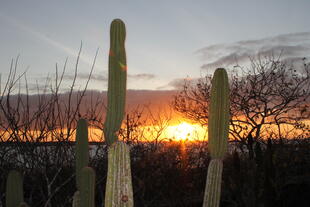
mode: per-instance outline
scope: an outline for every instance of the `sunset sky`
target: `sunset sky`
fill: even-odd
[[[247,0],[219,0],[215,1],[199,0],[142,0],[60,1],[49,1],[29,0],[25,1],[9,0],[0,0],[0,70],[3,80],[8,73],[11,59],[20,56],[18,72],[23,72],[28,67],[27,77],[30,84],[43,84],[46,77],[54,75],[56,62],[61,67],[68,56],[68,66],[65,78],[69,80],[72,76],[77,53],[81,42],[84,42],[79,70],[79,77],[78,84],[82,85],[90,69],[97,47],[99,50],[96,66],[90,89],[105,90],[107,85],[107,74],[109,39],[109,24],[115,18],[123,18],[127,28],[127,40],[126,44],[128,65],[128,89],[168,90],[174,89],[183,78],[198,78],[213,71],[216,67],[231,67],[237,63],[244,64],[248,60],[248,56],[253,56],[259,51],[263,54],[282,52],[282,58],[310,57],[310,0],[261,0],[257,1]],[[64,89],[70,84],[63,84]]]

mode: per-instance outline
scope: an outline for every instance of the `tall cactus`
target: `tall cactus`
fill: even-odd
[[[81,187],[80,194],[80,206],[83,207],[95,207],[95,171],[90,167],[84,167],[81,171],[81,178],[80,189]]]
[[[13,170],[9,172],[9,173],[6,184],[6,207],[18,207],[23,204],[24,204],[23,191],[23,180],[22,176],[19,171]]]
[[[133,207],[133,195],[131,175],[129,147],[125,143],[121,142],[117,142],[109,148],[108,157],[108,174],[106,187],[105,200],[105,207]]]
[[[84,167],[88,166],[89,158],[89,154],[88,135],[88,130],[87,121],[84,119],[80,119],[77,124],[76,135],[76,181],[77,189],[80,190],[80,186],[81,172]]]
[[[27,203],[23,202],[21,203],[20,203],[19,207],[29,207],[29,205]]]
[[[80,207],[81,198],[81,194],[80,192],[82,191],[81,186],[83,181],[81,180],[86,179],[88,179],[83,176],[86,176],[82,173],[82,169],[83,169],[88,166],[89,160],[89,154],[88,133],[88,125],[86,120],[84,119],[80,119],[77,124],[76,135],[76,184],[77,190],[74,195],[73,198],[72,206],[75,207]]]
[[[72,207],[80,207],[80,192],[78,191],[77,190],[74,194],[72,203]]]
[[[106,140],[109,146],[108,159],[108,171],[105,198],[105,207],[133,207],[133,198],[131,174],[130,163],[130,154],[128,146],[124,143],[118,141],[118,132],[121,126],[125,111],[126,87],[127,70],[125,46],[125,35],[126,37],[125,25],[122,20],[116,19],[112,21],[110,29],[110,43],[109,66],[108,98],[107,114],[104,126],[105,141]]]
[[[218,207],[220,203],[221,185],[222,174],[223,164],[223,158],[225,153],[227,149],[228,135],[229,125],[229,88],[227,72],[226,73],[225,69],[219,68],[214,73],[212,81],[211,94],[211,98],[209,108],[208,135],[208,140],[209,150],[211,157],[211,161],[208,168],[207,180],[205,193],[204,198],[203,207]]]
[[[122,20],[116,19],[111,23],[110,32],[110,40],[109,63],[109,70],[108,93],[108,100],[106,118],[104,126],[104,133],[106,141],[110,145],[118,140],[117,133],[121,126],[125,111],[126,88],[127,68],[125,46],[125,38],[126,34],[125,25]]]

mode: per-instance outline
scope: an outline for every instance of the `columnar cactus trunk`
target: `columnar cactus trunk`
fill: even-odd
[[[118,132],[121,126],[125,111],[126,87],[127,70],[125,46],[125,35],[126,37],[125,25],[122,20],[116,19],[111,23],[110,34],[110,43],[109,66],[108,95],[108,102],[107,113],[104,128],[104,133],[105,139],[109,147],[108,158],[108,171],[105,196],[105,207],[133,207],[133,195],[130,164],[130,154],[128,146],[118,140]]]
[[[110,43],[109,60],[109,64],[108,97],[107,110],[105,122],[104,127],[104,131],[105,139],[109,145],[110,145],[118,140],[117,132],[118,132],[121,126],[123,119],[125,111],[126,88],[127,68],[125,46],[125,38],[126,34],[125,25],[120,19],[116,19],[111,23],[110,32]]]
[[[21,174],[18,171],[14,170],[13,170],[9,172],[9,173],[6,184],[6,207],[18,207],[23,204],[24,204],[23,191],[23,179]]]
[[[129,147],[125,143],[121,142],[115,142],[110,148],[108,154],[108,175],[107,180],[105,198],[106,196],[105,203],[105,207],[129,207],[133,206],[133,195],[131,175],[130,162],[130,158]]]
[[[27,203],[23,202],[21,203],[20,203],[19,207],[29,207],[29,205]]]
[[[72,203],[72,207],[80,207],[80,192],[78,191],[77,190],[74,194]]]
[[[208,168],[207,180],[205,193],[204,198],[203,207],[218,207],[220,203],[221,185],[223,165],[223,158],[225,153],[227,149],[228,135],[229,125],[229,88],[227,72],[226,73],[225,69],[220,68],[215,71],[212,81],[211,94],[211,98],[209,108],[208,135],[208,144],[209,150],[211,157],[211,161]]]
[[[80,189],[81,170],[85,167],[88,166],[89,158],[89,154],[88,135],[88,130],[87,121],[84,119],[80,119],[77,124],[76,135],[76,184],[79,191]]]
[[[72,206],[77,207],[81,207],[80,203],[81,197],[80,199],[82,189],[81,188],[82,183],[81,185],[83,179],[88,179],[82,176],[86,176],[82,173],[82,169],[83,169],[88,166],[89,160],[89,153],[88,132],[88,125],[86,120],[84,119],[80,119],[77,124],[76,135],[76,150],[75,148],[76,154],[76,186],[78,190],[74,194]]]
[[[90,167],[84,167],[81,172],[81,180],[80,201],[81,207],[95,207],[95,171]]]

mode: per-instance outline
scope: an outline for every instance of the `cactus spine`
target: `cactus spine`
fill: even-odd
[[[24,204],[23,191],[23,180],[22,176],[18,171],[14,170],[13,170],[9,172],[6,184],[6,206],[9,207],[19,207],[19,206]]]
[[[127,70],[125,46],[125,35],[126,37],[125,25],[121,19],[116,19],[112,21],[110,29],[110,43],[109,66],[108,98],[107,113],[104,128],[105,141],[106,140],[109,146],[108,159],[108,171],[105,196],[105,207],[133,207],[133,195],[130,164],[130,156],[129,147],[124,143],[118,141],[118,132],[121,126],[125,111],[126,87]]]
[[[81,176],[81,172],[84,167],[88,166],[89,159],[89,155],[88,136],[88,130],[87,121],[84,119],[80,119],[77,124],[76,135],[76,181],[77,189],[80,190]]]
[[[228,135],[229,125],[229,89],[227,71],[226,73],[225,69],[220,68],[215,71],[212,81],[211,96],[209,111],[208,134],[208,140],[209,150],[211,157],[211,161],[208,168],[207,180],[205,193],[204,198],[203,207],[218,207],[220,203],[221,185],[222,174],[223,164],[223,158],[225,153],[227,149]]]
[[[81,190],[80,197],[80,206],[85,207],[95,207],[95,171],[90,167],[84,167],[81,171],[81,181],[80,186]]]

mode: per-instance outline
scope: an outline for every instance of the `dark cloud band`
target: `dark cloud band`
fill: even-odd
[[[299,33],[284,34],[272,37],[254,40],[248,40],[231,43],[223,44],[218,44],[205,47],[197,51],[196,53],[201,56],[202,60],[207,62],[200,67],[203,69],[213,69],[219,67],[226,67],[242,63],[249,61],[249,57],[262,56],[274,55],[279,56],[280,54],[282,58],[287,59],[291,59],[304,57],[308,57],[310,53],[310,32],[305,32]]]

